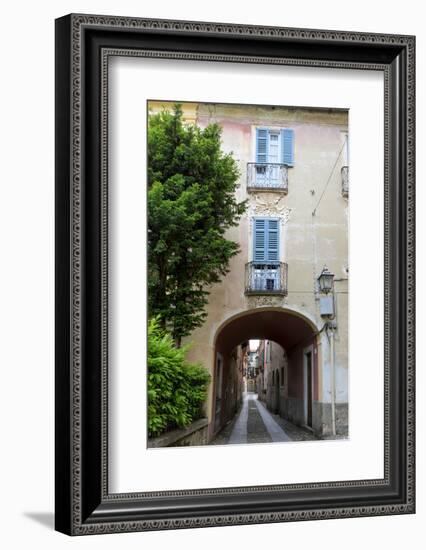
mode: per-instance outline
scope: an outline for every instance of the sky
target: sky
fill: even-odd
[[[258,347],[259,343],[259,340],[249,340],[249,345],[250,351],[256,351]]]

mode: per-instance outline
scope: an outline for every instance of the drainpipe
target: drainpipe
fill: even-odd
[[[331,374],[331,409],[332,435],[335,436],[336,434],[335,403],[335,351],[334,332],[334,328],[331,324],[332,322],[329,323],[330,342]]]

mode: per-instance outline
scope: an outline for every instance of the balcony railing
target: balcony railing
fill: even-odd
[[[247,163],[247,187],[248,191],[253,190],[264,190],[279,191],[287,193],[288,189],[288,168],[286,164],[272,163]]]
[[[346,198],[348,198],[349,194],[349,167],[344,165],[341,169],[342,183],[342,196]]]
[[[261,263],[253,262],[246,263],[245,276],[245,293],[248,295],[287,295],[287,278],[288,267],[286,263],[280,262]]]

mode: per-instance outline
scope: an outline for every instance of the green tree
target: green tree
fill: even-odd
[[[164,327],[168,328],[179,347],[182,336],[187,336],[204,321],[210,285],[220,281],[229,270],[229,260],[240,251],[238,244],[224,237],[227,229],[237,224],[246,207],[246,202],[236,202],[235,192],[239,175],[238,165],[231,154],[225,154],[221,149],[221,127],[217,124],[209,124],[205,129],[183,123],[181,106],[176,104],[171,112],[165,110],[149,116],[148,135],[148,300],[150,316],[159,316]]]
[[[188,347],[175,348],[172,336],[160,327],[158,319],[154,318],[150,320],[148,327],[148,433],[150,437],[155,437],[168,430],[175,428],[183,428],[202,416],[203,412],[202,408],[207,396],[207,389],[210,378],[208,371],[201,365],[189,363],[185,358]]]

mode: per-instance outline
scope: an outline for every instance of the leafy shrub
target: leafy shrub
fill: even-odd
[[[185,358],[189,346],[175,348],[172,336],[161,328],[157,318],[150,320],[148,328],[148,432],[150,437],[155,437],[168,430],[185,427],[198,418],[202,417],[202,407],[207,395],[207,388],[210,380],[210,376],[206,369],[200,364],[189,363]]]

